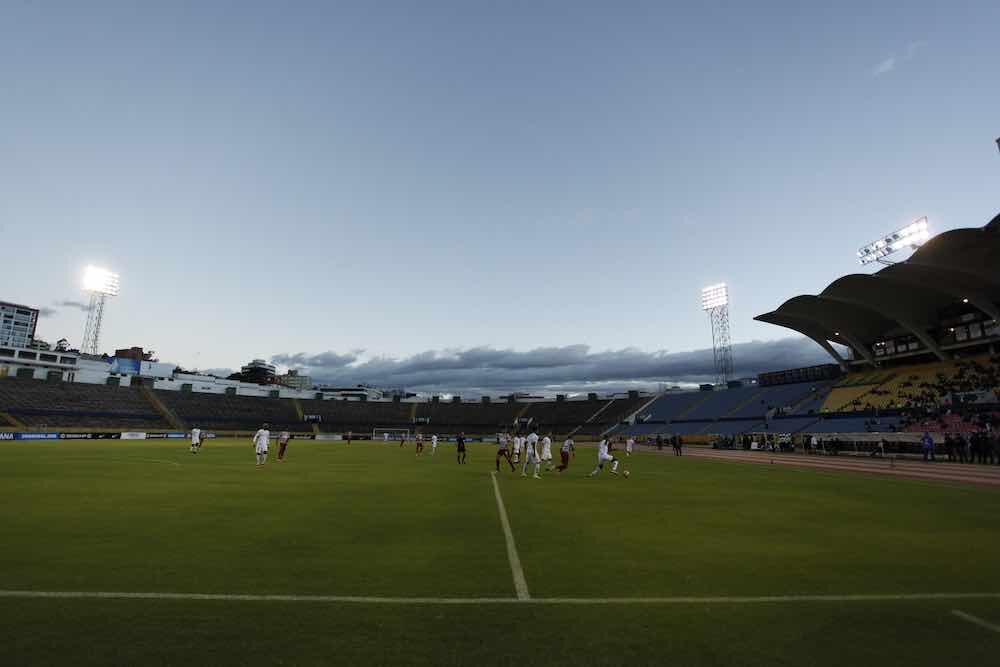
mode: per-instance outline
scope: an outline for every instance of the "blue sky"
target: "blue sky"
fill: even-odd
[[[59,302],[79,299],[79,273],[90,262],[121,272],[123,292],[108,310],[103,347],[140,344],[186,366],[233,367],[253,357],[298,354],[403,359],[433,351],[479,348],[519,351],[584,345],[593,354],[630,348],[647,355],[705,348],[709,331],[698,303],[701,286],[723,280],[732,284],[734,338],[741,343],[785,337],[784,331],[751,320],[796,293],[819,291],[835,277],[854,270],[857,246],[924,214],[935,230],[985,224],[1000,208],[1000,157],[992,140],[1000,134],[999,3],[662,3],[454,3],[54,2],[34,0],[0,4],[0,231],[6,249],[2,298],[56,309],[39,327],[42,337],[80,339],[84,314]]]

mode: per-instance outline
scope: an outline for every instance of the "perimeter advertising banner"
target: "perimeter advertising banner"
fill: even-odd
[[[79,440],[108,439],[120,439],[122,434],[119,432],[63,433],[8,432],[0,432],[0,441],[9,440]]]

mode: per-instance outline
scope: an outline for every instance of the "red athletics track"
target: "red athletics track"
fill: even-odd
[[[939,458],[936,462],[871,458],[856,458],[852,456],[808,456],[795,453],[774,453],[737,450],[716,450],[694,446],[684,448],[684,455],[722,461],[772,465],[784,465],[805,468],[839,471],[847,471],[929,481],[990,486],[1000,486],[1000,465],[980,465],[948,463]],[[672,450],[665,447],[662,454],[673,455]],[[647,445],[643,450],[651,451]]]

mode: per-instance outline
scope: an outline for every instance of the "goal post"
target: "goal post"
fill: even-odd
[[[372,438],[373,440],[396,441],[407,439],[409,440],[410,430],[405,428],[373,427]]]

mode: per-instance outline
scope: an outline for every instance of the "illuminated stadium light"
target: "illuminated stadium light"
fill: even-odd
[[[119,275],[105,269],[93,266],[87,266],[84,271],[83,282],[83,291],[110,296],[116,296],[119,294],[120,282]]]
[[[728,287],[726,283],[720,283],[704,287],[701,292],[702,310],[708,314],[712,335],[712,344],[717,383],[724,385],[734,376],[734,367],[729,314],[729,298]]]
[[[917,248],[930,238],[929,225],[928,220],[925,216],[902,228],[886,236],[860,248],[857,253],[859,264],[865,265],[875,262],[889,263],[884,258],[906,248]]]
[[[729,301],[728,288],[726,283],[721,283],[703,288],[702,293],[702,307],[705,312],[722,306],[728,305]]]
[[[87,266],[84,271],[82,286],[84,291],[90,293],[90,300],[82,343],[80,348],[82,353],[95,355],[100,354],[99,343],[105,305],[108,298],[118,296],[120,288],[120,280],[119,275],[105,269],[93,266]]]

